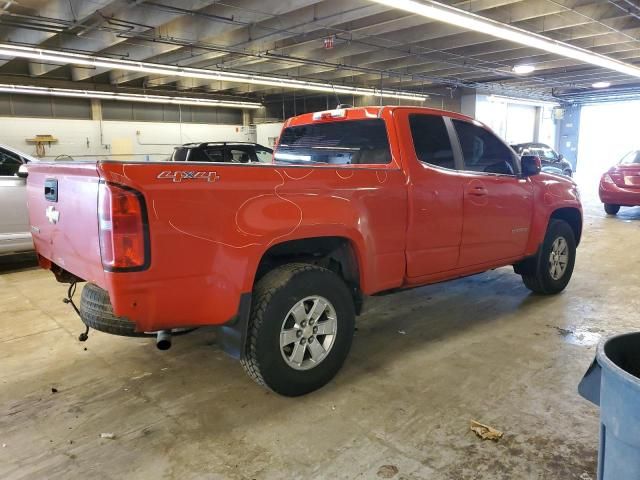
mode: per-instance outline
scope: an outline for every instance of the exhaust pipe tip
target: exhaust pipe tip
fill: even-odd
[[[172,343],[171,339],[172,335],[170,330],[162,330],[157,332],[156,345],[159,350],[167,350],[171,347]]]

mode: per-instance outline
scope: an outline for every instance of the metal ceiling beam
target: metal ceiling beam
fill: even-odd
[[[150,9],[143,3],[137,3],[129,8],[125,13],[120,10],[113,8],[104,9],[101,13],[101,25],[96,25],[88,31],[77,34],[61,34],[49,39],[44,43],[47,48],[54,48],[64,50],[81,50],[87,52],[97,52],[116,45],[133,40],[135,36],[166,25],[180,17],[181,15],[164,10]],[[216,0],[164,0],[167,4],[195,10],[199,10],[212,4]],[[30,62],[30,71],[33,76],[46,74],[60,67],[56,65]],[[134,27],[135,24],[145,25],[143,27]]]
[[[442,47],[448,44],[454,46],[461,53],[490,52],[496,54],[490,55],[470,55],[470,65],[474,65],[473,59],[488,62],[489,67],[494,61],[493,68],[506,64],[513,64],[523,60],[534,61],[533,57],[540,55],[541,51],[529,49],[504,41],[496,41],[480,34],[465,33],[463,34],[427,42],[426,45],[434,47]],[[402,70],[404,68],[421,64],[425,66],[430,64],[435,68],[429,69],[408,69],[408,74],[417,73],[439,76],[443,67],[450,70],[442,60],[442,56],[437,53],[422,54],[417,62],[412,55],[403,56],[399,53],[395,59],[389,52],[383,53],[374,52],[361,54],[356,58],[351,58],[353,64],[374,66],[380,69]],[[333,78],[343,78],[348,77],[366,82],[376,80],[373,76],[351,72],[346,67],[340,71],[332,71],[326,68],[306,69],[304,74],[322,79],[329,75]],[[586,48],[599,42],[586,40],[598,36],[611,37],[611,32],[600,36],[600,32],[591,32],[587,33],[583,30],[572,30],[571,35],[578,40],[570,43]],[[288,69],[279,69],[280,73],[295,72],[298,67],[295,62],[291,62]],[[504,53],[509,51],[518,52],[512,59]],[[638,32],[634,30],[629,30],[626,36],[630,36]],[[567,61],[566,66],[576,65],[577,62]],[[553,24],[555,30],[560,30],[561,24]],[[496,45],[501,45],[505,48],[491,49]],[[456,53],[456,49],[447,49],[452,53]],[[467,76],[477,75],[470,71]],[[487,41],[481,42],[482,36]],[[583,11],[588,6],[583,6]],[[600,4],[594,6],[599,8]]]
[[[96,11],[111,6],[117,9],[123,8],[129,3],[125,0],[94,0],[90,1],[76,0],[49,0],[37,14],[42,17],[49,17],[62,19],[79,26],[83,25],[86,22],[94,15]],[[37,45],[57,34],[53,31],[31,30],[17,26],[9,27],[0,25],[0,40],[3,42],[9,42],[22,44]],[[2,61],[0,65],[1,66],[6,62]]]
[[[198,13],[204,15],[182,16],[162,27],[162,37],[169,39],[176,37],[193,43],[204,42],[209,42],[223,34],[237,28],[238,21],[248,25],[268,19],[275,15],[282,15],[300,8],[317,3],[320,0],[262,0],[260,6],[263,11],[257,11],[252,9],[255,5],[255,0],[236,0],[232,6],[218,2]],[[183,45],[177,44],[142,40],[136,43],[132,40],[125,45],[117,45],[100,53],[122,56],[132,59],[148,61],[152,60],[156,63],[168,63],[158,59],[162,56],[180,49]],[[99,68],[95,70],[85,72],[86,78],[101,74],[109,70]],[[114,83],[121,83],[119,79],[122,75],[115,71],[111,78]],[[215,18],[222,19],[229,19],[229,21],[215,21]]]
[[[349,32],[361,35],[361,31],[386,31],[409,30],[411,25],[416,26],[419,22],[415,17],[396,13],[390,19],[388,14],[376,14],[363,17],[356,21],[352,21],[332,24],[304,34],[291,39],[287,39],[285,43],[290,42],[295,45],[306,45],[311,44],[316,48],[330,32],[345,32],[344,28],[349,27]],[[255,55],[249,56],[235,55],[239,59],[238,64],[244,66],[256,63],[264,65],[266,61],[274,61],[268,54],[270,48],[264,48]],[[433,22],[428,32],[420,32],[423,40],[440,37],[453,31],[451,26]],[[476,2],[476,8],[493,8],[497,5],[503,6],[520,0],[486,0],[482,2]],[[359,49],[363,52],[370,52],[375,46],[354,42],[348,46],[353,49]],[[320,48],[311,58],[333,59],[332,51],[327,51]],[[272,73],[283,73],[287,67],[281,62],[276,62],[274,68],[265,69]],[[197,65],[204,67],[210,67],[211,63],[198,61]],[[162,78],[154,77],[153,82],[163,82]],[[233,66],[233,62],[224,62],[223,66]],[[251,68],[252,71],[261,71],[262,69]],[[462,33],[464,29],[456,29]],[[466,1],[461,3],[467,4],[470,2]],[[234,55],[227,55],[233,59]],[[168,77],[165,81],[172,81]],[[271,44],[276,47],[278,43]],[[420,30],[425,30],[423,25]],[[279,51],[283,49],[274,48]],[[406,38],[410,38],[410,33]]]
[[[389,10],[386,7],[369,3],[363,0],[364,6],[354,5],[344,11],[335,12],[335,5],[328,3],[314,3],[305,7],[249,25],[238,24],[237,28],[218,34],[215,39],[218,45],[224,46],[239,52],[250,52],[263,50],[266,44],[295,35],[304,34],[311,28],[324,28],[326,23],[334,21],[351,22],[370,12],[374,13]],[[183,47],[169,54],[154,59],[162,63],[178,64],[182,66],[210,65],[218,58],[226,56],[229,52]],[[133,73],[128,73],[112,80],[122,84],[140,77]]]
[[[496,42],[496,40],[476,32],[469,32],[463,29],[443,24],[435,24],[441,26],[442,30],[436,35],[423,36],[423,30],[433,25],[429,22],[422,26],[388,35],[382,40],[395,45],[405,45],[413,47],[406,55],[401,55],[403,49],[396,49],[391,52],[377,49],[370,45],[367,47],[357,43],[351,44],[346,48],[335,48],[335,55],[329,52],[329,56],[345,58],[349,56],[350,63],[360,65],[390,59],[396,59],[405,56],[415,56],[421,53],[428,54],[429,50],[441,50],[445,51],[460,48],[473,49],[476,45],[489,44]],[[513,24],[523,27],[534,17],[534,10],[515,5],[510,14]],[[312,49],[296,49],[290,53],[296,57],[309,56],[316,58],[323,55],[322,50],[316,42]],[[545,15],[556,12],[563,12],[565,7],[555,6],[555,10],[537,8],[538,14]],[[276,69],[282,72],[282,64],[266,68],[258,71],[268,72]],[[545,30],[541,30],[537,33],[548,33],[552,26]],[[564,36],[568,37],[576,33],[568,31]],[[563,25],[552,25],[556,30]],[[582,24],[582,19],[573,23]],[[467,52],[455,52],[461,55]],[[422,53],[420,48],[426,48]],[[504,13],[499,16],[504,18]]]

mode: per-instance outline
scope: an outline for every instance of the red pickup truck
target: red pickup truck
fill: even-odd
[[[511,264],[530,290],[547,295],[562,291],[570,280],[582,228],[582,211],[577,188],[571,179],[541,173],[537,157],[520,157],[482,124],[460,114],[417,107],[373,107],[340,109],[297,116],[285,122],[273,164],[193,163],[176,162],[134,163],[113,162],[40,164],[29,167],[28,196],[31,228],[41,267],[52,270],[60,282],[86,282],[79,309],[85,325],[122,336],[157,332],[166,348],[168,335],[174,329],[219,325],[220,342],[225,350],[239,358],[252,379],[280,394],[292,396],[308,393],[330,381],[346,359],[352,341],[355,316],[360,313],[365,296],[467,276]]]

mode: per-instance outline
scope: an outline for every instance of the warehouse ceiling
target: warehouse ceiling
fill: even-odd
[[[171,65],[257,74],[360,87],[392,89],[428,94],[445,88],[471,87],[498,93],[541,98],[590,96],[593,82],[611,82],[610,96],[638,90],[640,79],[430,19],[367,0],[229,0],[217,1],[195,0],[5,0],[0,3],[0,41],[11,44]],[[442,3],[622,61],[640,66],[640,2],[636,0],[446,0]],[[292,93],[292,88],[205,79],[183,78],[165,74],[121,70],[104,67],[59,64],[0,55],[0,79],[3,83],[107,89],[175,91],[256,100]],[[513,74],[512,67],[523,64],[534,65],[535,71],[525,75]]]

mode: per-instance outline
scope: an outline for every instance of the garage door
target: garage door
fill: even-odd
[[[578,156],[578,173],[581,179],[586,180],[588,184],[596,183],[602,173],[629,151],[635,149],[640,149],[640,138],[638,134],[638,112],[640,112],[640,101],[633,101],[629,102],[617,102],[588,105],[583,106],[581,111]]]

